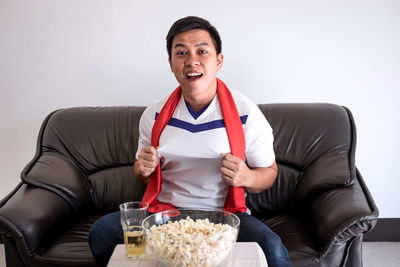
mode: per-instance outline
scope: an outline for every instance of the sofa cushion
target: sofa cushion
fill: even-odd
[[[133,164],[134,159],[137,148],[138,132],[138,126],[141,115],[145,107],[81,107],[79,108],[71,108],[59,110],[52,114],[47,123],[46,128],[43,133],[43,137],[41,146],[43,150],[51,150],[61,154],[70,159],[87,175],[109,168],[117,166]]]
[[[140,199],[145,187],[139,183],[133,174],[133,165],[137,148],[139,120],[145,107],[79,107],[58,110],[49,115],[43,124],[39,134],[37,151],[35,157],[22,173],[24,182],[48,189],[62,196],[71,206],[77,210],[88,205],[93,206],[104,213],[116,209],[118,204],[127,200]],[[115,179],[120,176],[123,180]]]
[[[87,215],[83,215],[74,222],[68,230],[58,237],[42,251],[33,257],[33,261],[40,263],[41,262],[48,264],[60,264],[68,266],[72,266],[76,265],[83,266],[96,266],[94,259],[92,255],[88,241],[88,235],[91,225],[102,215],[98,214],[91,214]]]
[[[274,138],[274,148],[278,165],[284,169],[291,168],[290,175],[286,169],[279,173],[276,181],[278,188],[261,193],[268,195],[261,197],[266,200],[274,199],[276,203],[258,203],[258,209],[282,208],[282,203],[289,207],[295,202],[300,201],[310,194],[329,188],[352,185],[356,176],[354,161],[355,156],[356,132],[352,116],[349,110],[338,105],[328,104],[264,104],[259,106],[273,128]],[[292,199],[283,193],[277,198],[270,196],[277,192],[294,192]]]
[[[118,209],[118,205],[125,202],[139,200],[141,199],[147,186],[141,182],[134,176],[133,165],[128,165],[126,166],[117,166],[113,168],[110,168],[91,174],[88,178],[92,187],[92,196],[95,209],[99,212],[107,213]]]
[[[267,218],[261,218],[261,220],[280,236],[283,242],[290,253],[290,256],[293,266],[307,266],[319,260],[319,249],[318,245],[313,237],[311,224],[297,216],[292,213],[278,215]]]

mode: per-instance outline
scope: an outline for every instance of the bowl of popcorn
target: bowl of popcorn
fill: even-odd
[[[146,254],[157,259],[166,266],[192,266],[211,267],[222,266],[236,241],[239,229],[240,219],[235,214],[221,210],[200,210],[177,209],[160,212],[150,215],[143,221],[142,226],[145,235],[146,245]]]

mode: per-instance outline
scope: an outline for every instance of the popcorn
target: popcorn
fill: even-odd
[[[215,266],[222,262],[226,257],[236,239],[237,233],[237,229],[227,224],[216,224],[211,222],[207,219],[198,219],[195,221],[188,217],[177,221],[167,223],[159,226],[153,225],[147,233],[147,246],[151,254],[159,258],[169,266],[199,266],[206,267]]]

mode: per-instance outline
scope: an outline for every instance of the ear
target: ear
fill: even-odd
[[[223,64],[223,54],[221,53],[217,55],[217,70],[220,70],[222,68]]]
[[[172,64],[172,60],[171,57],[168,57],[169,64],[170,66],[171,72],[173,72]]]

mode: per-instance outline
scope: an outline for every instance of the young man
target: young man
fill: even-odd
[[[279,237],[258,219],[250,215],[245,203],[245,192],[257,193],[271,187],[277,175],[277,166],[273,149],[273,140],[272,129],[258,107],[247,98],[238,92],[230,90],[216,76],[223,64],[223,56],[221,52],[221,42],[218,32],[208,21],[197,17],[187,17],[174,22],[167,36],[167,46],[170,66],[180,86],[169,96],[158,101],[145,110],[140,121],[140,134],[134,169],[135,176],[148,185],[142,200],[150,204],[149,212],[156,212],[173,208],[212,209],[223,209],[237,214],[241,220],[238,238],[238,242],[257,242],[265,253],[269,266],[291,266],[287,251]],[[119,211],[105,216],[93,225],[89,235],[89,242],[97,263],[102,266],[107,263],[116,244],[123,242],[121,229],[115,226],[119,220]]]

